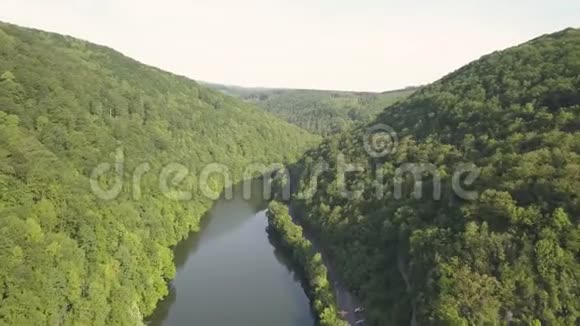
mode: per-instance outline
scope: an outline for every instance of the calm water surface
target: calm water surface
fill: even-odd
[[[219,200],[204,221],[205,223],[200,234],[191,236],[176,247],[174,252],[177,269],[177,274],[171,285],[169,296],[161,302],[150,320],[150,325],[239,326],[314,326],[315,322],[312,316],[308,300],[301,285],[300,278],[286,258],[272,246],[266,231],[267,221],[265,214],[265,202],[259,199],[243,200],[239,187],[234,192],[234,198],[229,200],[223,199]]]

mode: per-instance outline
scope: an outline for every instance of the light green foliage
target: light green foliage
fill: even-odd
[[[338,309],[331,286],[327,277],[327,270],[322,260],[320,253],[316,252],[310,241],[303,236],[302,228],[293,222],[287,207],[279,202],[274,201],[269,204],[267,214],[269,225],[269,229],[279,236],[284,247],[289,250],[293,258],[304,270],[305,276],[309,283],[309,296],[312,302],[312,306],[316,312],[321,326],[344,326],[349,325],[338,315]]]
[[[371,158],[365,151],[363,144],[367,127],[330,137],[298,164],[303,170],[312,169],[320,160],[331,163],[331,171],[323,173],[318,179],[318,190],[312,198],[307,179],[303,180],[293,203],[308,225],[321,234],[337,267],[347,283],[364,301],[370,322],[375,325],[408,325],[414,307],[419,325],[501,325],[511,320],[510,325],[577,325],[580,317],[580,266],[579,262],[580,166],[580,30],[570,29],[538,38],[520,46],[486,56],[418,91],[407,99],[388,108],[372,124],[388,124],[397,131],[400,140],[396,153],[380,158]],[[406,163],[430,163],[436,166],[441,177],[442,195],[441,200],[434,200],[432,195],[434,178],[425,175],[423,181],[423,196],[419,200],[412,197],[413,181],[410,174],[402,176],[403,196],[400,200],[393,199],[394,170]],[[458,163],[474,163],[482,172],[471,186],[462,185],[468,190],[479,192],[476,201],[463,200],[453,191],[451,178]],[[345,161],[365,164],[365,172],[347,176],[346,189],[363,189],[360,197],[346,200],[338,189],[335,163],[338,153],[345,154]],[[376,198],[376,183],[385,185],[384,198]],[[384,181],[376,181],[377,169],[383,170]]]
[[[246,88],[211,84],[207,85],[230,95],[237,96],[249,102],[254,103],[265,110],[287,121],[314,133],[328,135],[354,128],[370,121],[386,107],[405,98],[417,90],[417,88],[411,87],[405,89],[380,93],[355,92],[312,90],[280,89]]]
[[[166,282],[175,274],[170,247],[199,227],[199,220],[212,203],[194,187],[192,200],[179,202],[166,198],[161,192],[158,177],[163,166],[173,162],[185,165],[190,171],[189,182],[209,163],[222,163],[231,168],[234,180],[240,180],[245,165],[251,162],[271,163],[295,160],[309,143],[318,139],[299,128],[273,118],[253,106],[198,85],[194,81],[143,65],[112,50],[75,39],[0,23],[0,325],[137,325],[152,312],[158,300],[167,294]],[[116,148],[123,148],[125,162],[123,180],[126,186],[115,200],[104,202],[91,193],[88,178],[99,163],[114,163]],[[132,172],[142,162],[150,163],[150,172],[142,176],[141,199],[133,199]],[[101,178],[103,183],[113,181],[113,176]]]

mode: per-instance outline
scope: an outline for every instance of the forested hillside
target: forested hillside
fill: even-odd
[[[580,42],[580,30],[570,29],[551,35],[543,36],[522,45],[486,56],[418,91],[409,98],[387,109],[373,122],[350,133],[344,133],[328,139],[301,162],[301,169],[313,171],[319,162],[329,162],[331,170],[318,177],[318,191],[313,192],[309,178],[303,178],[293,203],[305,218],[305,222],[321,235],[343,277],[364,301],[372,325],[406,325],[414,318],[418,325],[550,325],[578,325],[580,314],[580,251]],[[389,125],[397,132],[398,144],[390,133],[385,135],[392,139],[368,143],[369,132]],[[349,172],[344,179],[337,171],[339,154],[343,154],[345,162],[359,164],[365,172]],[[472,197],[454,188],[453,176],[461,171],[463,163],[471,164],[472,175],[459,173],[459,183]],[[376,152],[364,145],[390,145],[390,151]],[[412,172],[424,181],[417,194]],[[396,184],[402,184],[402,197],[397,199]],[[353,196],[347,199],[341,190],[343,185]],[[440,176],[441,192],[437,197],[437,180]]]
[[[223,163],[231,169],[234,180],[240,180],[242,169],[251,162],[283,162],[297,159],[299,154],[317,138],[248,104],[201,86],[194,81],[143,65],[110,49],[72,38],[0,23],[0,325],[137,325],[153,310],[158,300],[167,294],[167,282],[175,273],[170,247],[198,227],[200,218],[211,204],[211,200],[200,194],[198,179],[201,170],[209,162]],[[122,182],[121,193],[110,201],[91,192],[89,179],[94,169],[104,163],[114,164],[120,160],[122,177],[118,181],[112,171],[97,180],[103,188],[109,189]],[[162,168],[171,163],[180,164],[189,170],[182,182],[170,183],[167,190],[160,185]],[[171,199],[174,190],[192,191],[192,198]],[[211,186],[218,191],[223,184],[223,179],[213,178]],[[143,163],[147,163],[145,170],[134,171]],[[140,190],[134,186],[141,174]]]
[[[408,96],[418,89],[413,87],[404,89],[379,93],[332,91],[318,90],[247,88],[211,84],[207,85],[232,96],[237,96],[249,102],[254,103],[265,110],[291,123],[317,134],[328,135],[344,131],[369,122],[377,116],[383,109]]]

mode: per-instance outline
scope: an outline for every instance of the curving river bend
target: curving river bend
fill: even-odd
[[[149,325],[252,326],[315,326],[315,321],[311,311],[308,299],[302,287],[300,278],[289,261],[271,244],[266,231],[267,221],[265,214],[266,204],[259,191],[253,191],[252,199],[244,201],[240,187],[235,187],[233,199],[219,199],[204,221],[201,231],[180,243],[174,250],[177,273],[175,278],[171,283],[169,296],[159,303],[155,312],[148,320]]]

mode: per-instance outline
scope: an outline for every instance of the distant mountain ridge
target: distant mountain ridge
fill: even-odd
[[[238,97],[244,100],[255,104],[267,111],[287,121],[303,128],[311,132],[323,135],[328,135],[353,128],[369,121],[377,115],[385,108],[394,103],[405,98],[421,87],[408,87],[403,89],[380,92],[368,92],[302,89],[264,88],[250,88],[203,82],[202,83],[225,94]]]

